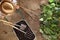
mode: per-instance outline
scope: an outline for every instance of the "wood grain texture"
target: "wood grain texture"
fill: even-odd
[[[0,40],[18,40],[18,39],[13,29],[14,28],[12,28],[8,25],[2,24],[4,23],[0,21]]]
[[[42,37],[41,33],[39,32],[40,24],[39,24],[39,16],[40,16],[41,10],[40,10],[40,4],[43,4],[42,2],[44,2],[44,4],[48,2],[46,0],[21,0],[19,1],[20,2],[20,5],[22,8],[21,10],[22,10],[23,14],[24,14],[25,18],[28,23],[29,24],[32,31],[33,31],[36,37],[35,40],[44,40],[44,38]],[[9,21],[15,23],[21,20],[23,18],[21,18],[21,15],[18,14],[18,13],[14,13],[6,18],[8,18]],[[10,37],[6,36],[6,34],[2,36],[0,36],[0,39],[2,40],[2,39],[4,40],[5,39],[8,40],[8,38],[12,37],[11,40],[16,40],[17,38],[14,38],[13,36],[10,36]],[[5,27],[5,24],[4,27],[0,28],[1,30],[7,30],[6,28],[4,28]],[[13,29],[11,29],[10,27],[8,28],[9,29],[8,32],[13,30]],[[9,33],[9,35],[12,35],[12,34],[15,35],[11,32]],[[2,34],[3,32],[1,31],[1,33],[0,34]],[[1,23],[0,26],[1,26]],[[3,29],[4,28],[4,29]],[[3,37],[4,36],[4,37]],[[8,38],[7,38],[8,37]]]

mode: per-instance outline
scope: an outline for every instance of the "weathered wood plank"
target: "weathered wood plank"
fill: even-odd
[[[13,28],[8,25],[2,24],[4,23],[0,21],[0,40],[18,40],[18,39],[13,29]]]
[[[36,37],[36,39],[35,40],[44,40],[39,31],[39,28],[40,28],[40,24],[39,24],[40,4],[43,4],[44,3],[44,4],[48,2],[45,2],[46,0],[45,1],[43,0],[43,1],[42,0],[20,0],[20,6],[24,8],[22,8],[22,11],[24,13],[25,18],[27,21],[29,23],[30,27],[34,33]],[[9,16],[8,16],[8,19],[11,22],[15,23],[18,22],[21,19],[21,16],[19,14],[15,13]],[[3,40],[5,39],[8,40],[9,38],[11,38],[11,40],[14,40],[14,39],[16,40],[13,36],[8,37],[8,36],[4,35],[0,37],[1,40]],[[5,30],[6,28],[4,28],[6,26],[4,25],[4,27],[0,28],[1,30]],[[8,30],[9,33],[9,30],[11,31],[11,30],[14,30],[10,28],[7,28],[10,29]],[[12,34],[15,34],[11,32],[11,34],[8,35],[12,35]],[[1,35],[3,32],[1,31]],[[3,36],[5,36],[3,37]],[[1,24],[0,24],[1,25]],[[4,29],[3,29],[4,28]],[[8,38],[7,37],[8,37]],[[12,37],[12,38],[11,38]]]

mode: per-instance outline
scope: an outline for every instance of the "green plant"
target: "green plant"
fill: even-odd
[[[49,3],[46,5],[42,5],[42,13],[39,20],[40,20],[40,32],[41,32],[43,36],[46,36],[44,37],[48,40],[58,40],[58,38],[60,34],[60,29],[59,25],[60,21],[60,4],[59,0],[49,0]]]

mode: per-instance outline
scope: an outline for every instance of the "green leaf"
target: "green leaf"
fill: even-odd
[[[45,33],[50,35],[53,34],[54,34],[52,30],[49,28],[45,27],[44,31]]]
[[[48,10],[47,14],[50,16],[52,16],[52,14],[53,14],[51,10]]]
[[[49,0],[50,3],[55,1],[53,0]]]
[[[42,29],[39,30],[41,31],[39,32],[44,33]]]
[[[40,17],[39,21],[43,21],[45,19],[41,18]]]
[[[52,3],[51,6],[55,7],[55,3]]]
[[[51,35],[51,40],[58,40],[56,35]]]

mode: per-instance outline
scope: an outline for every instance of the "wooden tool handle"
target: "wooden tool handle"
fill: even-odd
[[[3,24],[11,26],[13,28],[14,28],[19,31],[25,34],[27,33],[18,28],[13,25],[13,23],[5,21],[5,20],[0,20],[1,21],[3,22]],[[19,26],[18,24],[17,26]]]

